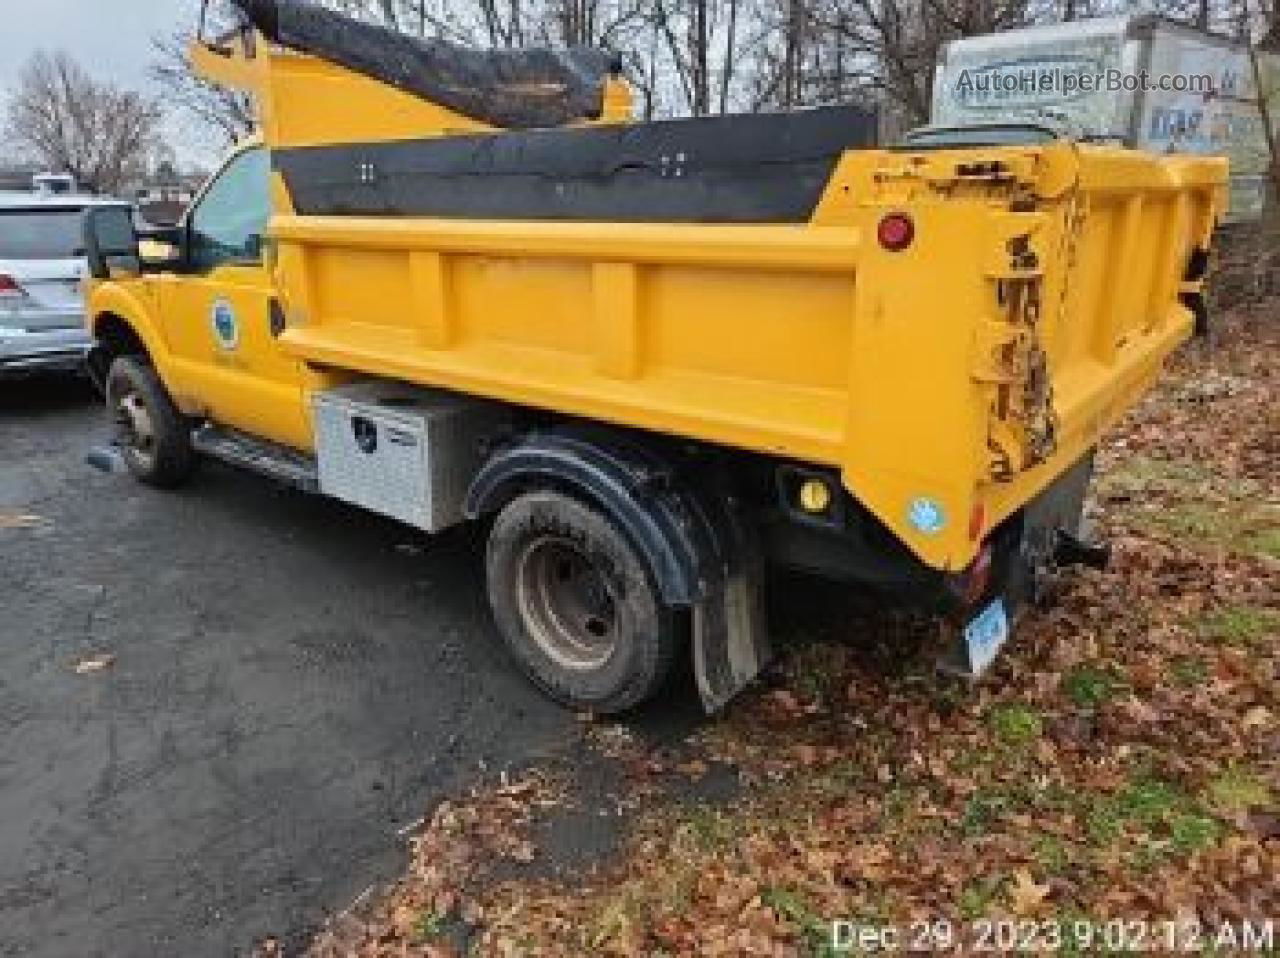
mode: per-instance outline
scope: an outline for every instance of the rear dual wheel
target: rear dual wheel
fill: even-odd
[[[663,605],[645,561],[620,529],[600,511],[572,497],[553,491],[534,491],[516,498],[499,513],[490,535],[486,565],[490,601],[500,631],[511,654],[530,678],[550,695],[568,706],[612,714],[634,707],[656,693],[667,680],[678,649],[678,631],[671,611]]]

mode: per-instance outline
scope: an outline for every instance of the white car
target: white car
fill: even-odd
[[[82,284],[85,272],[81,223],[83,210],[90,205],[126,205],[117,200],[62,193],[42,192],[0,192],[0,376],[46,369],[79,369],[92,342],[84,328]]]

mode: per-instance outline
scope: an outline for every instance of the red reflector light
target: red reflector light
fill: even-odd
[[[884,216],[879,222],[877,229],[877,236],[880,244],[884,249],[895,252],[904,250],[912,244],[914,237],[914,224],[910,217],[903,213],[892,213]]]
[[[22,293],[22,289],[13,277],[6,274],[0,273],[0,295],[11,294],[18,294]]]
[[[970,540],[975,542],[980,540],[985,529],[986,523],[986,511],[984,503],[976,503],[971,512],[968,532]]]

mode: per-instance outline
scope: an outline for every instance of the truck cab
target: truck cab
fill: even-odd
[[[280,331],[272,314],[278,307],[266,228],[273,212],[269,150],[256,138],[236,148],[202,188],[177,227],[152,232],[135,276],[116,284],[116,294],[130,323],[110,322],[100,330],[98,350],[90,356],[90,367],[98,381],[105,381],[104,362],[113,331],[139,336],[157,345],[153,355],[177,405],[185,415],[204,417],[232,427],[248,429],[283,444],[307,447],[311,435],[303,409],[301,364],[278,349],[274,338]]]

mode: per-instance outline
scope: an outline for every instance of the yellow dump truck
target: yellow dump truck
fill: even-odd
[[[688,654],[708,709],[719,707],[756,675],[769,656],[761,570],[773,561],[856,582],[940,617],[953,636],[952,668],[978,675],[1008,638],[1015,616],[1058,565],[1104,558],[1080,529],[1093,449],[1103,431],[1141,396],[1204,314],[1200,288],[1227,178],[1226,161],[1075,143],[1037,125],[922,130],[894,148],[875,148],[875,117],[845,106],[783,114],[632,123],[626,85],[596,51],[478,53],[400,36],[294,0],[237,0],[244,26],[194,50],[205,75],[257,97],[262,135],[237,149],[199,194],[179,228],[139,237],[127,215],[107,207],[86,216],[94,374],[104,384],[120,458],[140,480],[162,488],[180,484],[202,457],[218,458],[433,532],[466,520],[488,522],[487,588],[499,630],[521,668],[561,702],[608,713],[646,700]]]

